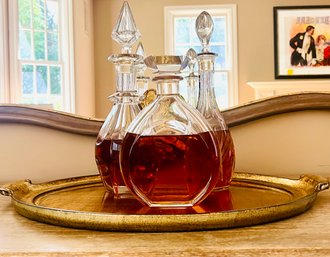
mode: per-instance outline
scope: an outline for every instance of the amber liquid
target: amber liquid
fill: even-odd
[[[139,199],[150,206],[155,206],[159,205],[164,206],[187,205],[187,206],[195,204],[194,200],[202,195],[198,201],[199,202],[205,198],[211,191],[214,187],[219,177],[220,161],[219,152],[216,152],[213,139],[209,132],[192,135],[179,135],[174,136],[170,135],[158,136],[140,136],[136,134],[127,133],[123,143],[122,154],[122,171],[126,184],[137,197]],[[204,194],[201,194],[202,190]]]
[[[215,190],[220,190],[228,188],[232,179],[233,171],[234,173],[235,161],[235,153],[234,146],[230,131],[228,130],[222,130],[218,131],[215,131],[216,135],[220,142],[222,142],[221,152],[222,160],[222,172],[219,177],[218,181],[216,185]]]
[[[95,156],[100,176],[105,187],[109,191],[113,192],[115,197],[119,197],[119,191],[120,187],[124,187],[125,185],[120,171],[119,158],[119,152],[122,144],[122,140],[110,140],[106,139],[99,143],[96,143],[95,152]]]

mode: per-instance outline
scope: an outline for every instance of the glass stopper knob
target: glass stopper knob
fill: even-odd
[[[203,47],[202,52],[205,53],[209,52],[209,43],[212,33],[213,33],[214,25],[211,15],[208,12],[204,11],[196,18],[195,28],[197,35],[201,42]]]
[[[186,56],[188,58],[189,62],[188,61],[188,66],[190,74],[194,74],[194,68],[197,61],[197,55],[196,51],[192,48],[191,48],[187,51]]]
[[[143,45],[140,41],[139,43],[136,50],[136,54],[141,55],[143,57],[145,57],[145,53]]]
[[[139,31],[136,26],[131,10],[129,6],[128,2],[125,1],[122,7],[118,18],[115,26],[112,32],[112,38],[122,46],[122,53],[131,53],[131,47],[137,40],[141,35]]]
[[[144,61],[145,55],[144,47],[143,46],[141,42],[140,41],[138,45],[135,53],[140,56],[142,56],[142,57],[141,61],[137,64],[137,76],[143,76],[144,74],[145,69],[146,71],[147,66],[146,66]]]

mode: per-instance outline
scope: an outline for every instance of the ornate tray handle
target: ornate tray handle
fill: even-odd
[[[7,188],[0,188],[0,195],[7,196],[11,196],[12,194],[11,190]]]
[[[300,180],[309,184],[311,184],[315,185],[315,191],[318,192],[323,191],[327,189],[329,189],[330,185],[330,180],[321,176],[315,175],[302,175],[300,178]]]
[[[19,181],[13,184],[6,184],[0,187],[0,194],[4,196],[9,196],[13,197],[14,196],[16,192],[23,193],[28,193],[32,184],[31,180],[27,180],[29,179],[23,181]]]

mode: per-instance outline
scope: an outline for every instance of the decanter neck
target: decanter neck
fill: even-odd
[[[113,62],[115,64],[116,76],[116,91],[119,92],[135,92],[137,91],[136,80],[136,66],[138,63],[142,58],[142,56],[134,54],[120,54],[118,55],[113,55],[109,57],[109,61]]]
[[[179,81],[182,80],[182,77],[173,75],[168,75],[170,76],[158,76],[153,79],[157,84],[157,95],[179,95]]]
[[[216,55],[212,53],[203,53],[205,54],[201,54],[198,56],[198,60],[200,79],[200,84],[199,97],[197,105],[197,109],[203,113],[209,109],[213,109],[217,108],[218,110],[214,88],[214,62]]]
[[[137,93],[140,97],[141,96],[147,91],[148,87],[148,85],[149,77],[143,76],[137,76],[136,81],[137,89]]]

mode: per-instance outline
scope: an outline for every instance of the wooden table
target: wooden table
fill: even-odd
[[[289,219],[263,225],[225,230],[194,232],[168,233],[130,233],[104,232],[72,229],[59,227],[36,222],[25,218],[16,213],[9,197],[0,196],[0,256],[221,256],[330,256],[330,189],[319,193],[314,205],[310,210],[298,216]]]

